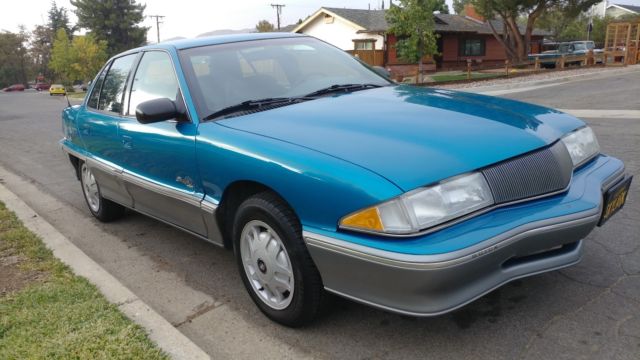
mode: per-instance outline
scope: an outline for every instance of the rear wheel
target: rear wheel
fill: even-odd
[[[320,308],[324,292],[320,275],[314,264],[302,239],[301,227],[297,218],[291,209],[276,194],[265,192],[256,195],[242,203],[238,210],[234,226],[234,249],[240,273],[244,284],[252,299],[264,314],[271,319],[284,325],[295,327],[300,326],[314,319]]]
[[[125,212],[125,208],[120,205],[102,197],[100,192],[100,188],[91,170],[84,161],[80,165],[80,179],[85,200],[93,216],[103,222],[108,222],[116,220],[122,217]]]

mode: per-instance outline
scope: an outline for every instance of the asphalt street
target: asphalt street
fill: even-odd
[[[91,217],[69,163],[57,144],[61,136],[60,112],[66,105],[66,99],[39,93],[0,93],[0,165],[23,178],[18,181],[0,180],[75,244],[214,358],[332,358],[355,359],[515,359],[640,359],[640,234],[640,118],[606,118],[606,111],[597,118],[585,118],[597,134],[602,150],[625,161],[628,171],[636,176],[625,208],[602,228],[598,228],[587,238],[585,255],[581,263],[570,268],[515,281],[450,314],[432,318],[413,318],[391,314],[335,297],[323,316],[315,323],[303,329],[288,329],[270,322],[255,307],[241,283],[232,253],[133,212],[122,220],[111,224],[101,224]],[[563,109],[600,110],[640,110],[640,72],[595,80],[588,80],[506,95],[511,98]]]

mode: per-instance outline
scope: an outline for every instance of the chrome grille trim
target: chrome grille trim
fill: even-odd
[[[539,196],[560,191],[564,189],[569,185],[573,171],[573,164],[566,148],[561,142],[556,142],[554,145],[489,167],[481,170],[487,181],[494,197],[495,204],[501,204]]]

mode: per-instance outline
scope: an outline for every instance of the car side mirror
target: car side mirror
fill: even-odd
[[[137,121],[143,124],[146,124],[164,121],[173,119],[182,120],[185,118],[184,113],[178,110],[178,107],[175,102],[167,98],[159,98],[140,103],[136,109],[136,117]]]
[[[391,74],[388,70],[383,67],[379,66],[374,66],[372,67],[375,72],[380,75],[387,79],[389,79],[391,78]]]

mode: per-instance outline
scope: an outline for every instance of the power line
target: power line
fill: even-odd
[[[283,4],[271,4],[271,7],[276,9],[277,17],[277,29],[280,30],[280,17],[282,12],[282,8],[286,6]]]
[[[157,42],[160,43],[160,34],[159,25],[164,22],[161,21],[161,19],[165,18],[165,16],[159,15],[148,15],[149,18],[155,18],[156,22],[157,36]]]

